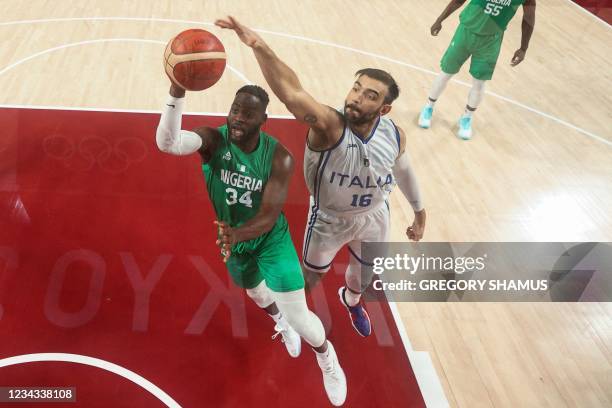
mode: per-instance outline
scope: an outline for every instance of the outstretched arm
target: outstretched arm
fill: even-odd
[[[465,0],[451,0],[447,6],[440,15],[431,27],[430,29],[432,36],[437,36],[440,31],[441,31],[442,27],[442,22],[447,18],[465,3]]]
[[[426,213],[421,198],[416,176],[412,167],[408,153],[405,151],[406,141],[406,136],[402,129],[398,128],[400,135],[400,152],[393,168],[393,173],[397,184],[403,194],[412,206],[414,213],[414,220],[411,226],[408,227],[406,233],[410,240],[418,241],[423,237],[426,220]]]
[[[237,228],[230,227],[227,223],[219,221],[215,221],[219,228],[219,238],[216,244],[222,247],[225,256],[224,262],[230,257],[231,246],[239,242],[250,240],[270,231],[274,226],[281,212],[286,200],[289,185],[294,168],[294,162],[292,157],[285,147],[278,143],[275,150],[270,177],[267,182],[263,192],[262,202],[258,212],[255,216]]]
[[[169,91],[170,97],[162,113],[156,132],[156,142],[159,149],[164,152],[174,155],[189,155],[196,152],[199,152],[204,162],[208,162],[217,146],[220,136],[215,129],[203,127],[191,131],[181,130],[182,114],[185,102],[185,90],[172,83]]]
[[[318,102],[307,92],[303,88],[295,72],[281,60],[257,33],[240,23],[231,16],[226,19],[218,19],[215,24],[220,27],[234,30],[243,43],[252,48],[258,63],[267,82],[276,96],[284,103],[287,108],[297,119],[306,123],[310,126],[314,133],[310,139],[311,145],[324,148],[333,145],[340,138],[344,125],[342,117],[332,108]]]
[[[521,27],[522,29],[521,46],[515,53],[512,59],[511,64],[512,66],[516,66],[524,60],[535,25],[536,0],[526,0],[523,6],[523,18]]]

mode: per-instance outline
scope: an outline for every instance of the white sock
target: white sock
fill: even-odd
[[[472,81],[472,87],[469,92],[467,105],[475,110],[481,103],[484,96],[485,86],[486,81],[473,78]]]
[[[317,356],[318,358],[325,359],[329,358],[330,352],[329,354],[330,350],[329,344],[326,339],[327,344],[327,348],[325,352],[319,352],[315,350],[313,350]]]
[[[436,78],[433,83],[432,87],[428,96],[430,101],[433,100],[434,102],[438,100],[445,88],[447,84],[450,80],[454,74],[449,74],[441,72]]]
[[[326,340],[327,344],[327,348],[325,352],[320,353],[315,351],[316,356],[319,367],[325,372],[331,372],[334,368],[334,360],[331,355],[332,346],[330,342]]]
[[[358,304],[360,300],[361,296],[361,294],[356,294],[351,291],[347,288],[344,292],[344,298],[348,306],[354,306]]]
[[[462,116],[472,118],[473,114],[475,110],[471,110],[466,107],[465,112],[464,110],[464,115]]]
[[[432,100],[428,98],[427,105],[425,106],[433,108],[434,106],[436,101]]]
[[[274,321],[281,329],[286,329],[290,326],[289,325],[287,321],[284,317],[281,312],[276,313],[278,314],[273,315],[269,315]]]

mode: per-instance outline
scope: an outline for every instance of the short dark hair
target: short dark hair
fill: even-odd
[[[264,89],[259,86],[255,85],[245,85],[239,89],[236,93],[237,96],[240,93],[246,93],[254,96],[258,98],[263,104],[265,109],[269,103],[269,97],[267,93]]]
[[[384,100],[384,104],[391,104],[394,100],[398,98],[400,91],[399,87],[396,82],[394,78],[387,72],[383,70],[372,68],[365,68],[358,70],[355,74],[355,76],[360,77],[364,75],[381,82],[385,84],[388,88],[388,92]]]

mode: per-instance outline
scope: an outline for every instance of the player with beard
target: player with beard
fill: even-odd
[[[399,95],[399,88],[390,74],[382,70],[370,68],[359,70],[354,83],[347,96],[341,112],[318,102],[303,88],[295,72],[280,59],[259,35],[232,17],[215,22],[220,27],[234,30],[243,43],[252,48],[266,81],[277,96],[297,119],[309,124],[304,161],[304,174],[310,193],[310,210],[303,248],[303,270],[309,288],[328,271],[337,252],[346,244],[351,255],[350,262],[345,274],[346,285],[338,290],[341,302],[348,310],[353,326],[360,335],[365,337],[371,334],[370,318],[361,303],[361,295],[372,280],[372,261],[361,256],[361,242],[384,242],[388,240],[390,216],[387,199],[394,185],[398,186],[413,208],[415,216],[413,224],[406,229],[409,239],[419,241],[424,233],[426,215],[422,204],[414,173],[406,149],[406,138],[404,132],[385,116],[391,111],[391,104]]]
[[[210,199],[217,215],[218,235],[217,243],[221,248],[229,272],[234,282],[245,290],[249,297],[275,321],[276,337],[280,334],[290,355],[297,358],[301,350],[301,336],[313,348],[323,375],[325,389],[333,405],[341,406],[346,398],[346,379],[331,342],[327,341],[324,327],[318,317],[308,309],[305,298],[304,281],[299,260],[290,236],[287,220],[282,212],[294,166],[293,158],[284,146],[271,136],[260,130],[267,118],[266,111],[269,99],[264,89],[254,85],[247,85],[237,91],[225,124],[218,128],[200,127],[190,131],[181,130],[181,121],[186,91],[172,83],[170,90],[170,99],[164,109],[155,136],[160,150],[175,155],[199,153]]]

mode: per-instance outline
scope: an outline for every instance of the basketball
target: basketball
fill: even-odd
[[[164,52],[164,68],[166,73],[173,82],[185,89],[191,91],[198,91],[206,89],[215,84],[221,77],[224,71],[226,63],[226,56],[224,47],[218,38],[206,30],[198,29],[190,29],[180,33],[169,41]]]

